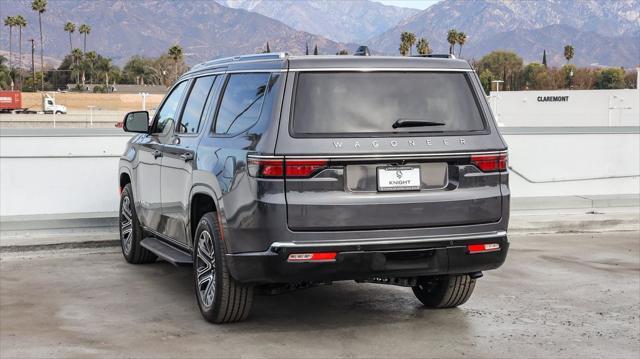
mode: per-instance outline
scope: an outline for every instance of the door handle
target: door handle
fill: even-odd
[[[162,157],[162,152],[158,150],[154,150],[152,153],[154,157],[154,159],[157,159],[158,157]]]
[[[187,152],[180,155],[180,158],[186,162],[193,160],[194,156],[192,153]]]

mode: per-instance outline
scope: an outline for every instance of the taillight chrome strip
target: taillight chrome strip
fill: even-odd
[[[319,157],[329,159],[394,159],[417,158],[462,158],[474,155],[494,155],[507,154],[508,150],[503,150],[499,151],[488,151],[466,152],[455,152],[433,153],[416,153],[394,154],[370,154],[330,155],[332,154],[324,155],[297,155],[287,156],[287,159],[314,159]],[[279,159],[283,157],[275,157]]]

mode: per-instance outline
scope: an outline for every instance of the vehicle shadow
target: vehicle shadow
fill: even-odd
[[[436,327],[453,323],[462,332],[466,331],[469,319],[462,309],[433,310],[427,309],[415,298],[410,288],[375,284],[360,284],[353,281],[343,281],[274,295],[258,294],[254,297],[252,312],[246,322],[211,327],[224,328],[225,332],[259,333],[264,332],[291,332],[316,331],[320,328],[324,329],[372,326],[403,322]],[[167,297],[178,297],[182,300],[192,304],[183,306],[192,312],[193,319],[206,324],[201,317],[196,303],[194,289],[192,283],[192,267],[174,267],[166,263],[160,262],[153,265],[157,274],[162,273],[162,279],[158,278],[152,285],[160,292],[174,292]]]

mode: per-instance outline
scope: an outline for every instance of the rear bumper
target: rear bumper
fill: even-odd
[[[509,245],[506,232],[491,232],[461,236],[446,236],[397,240],[328,241],[309,243],[300,242],[274,243],[266,252],[256,252],[227,255],[227,263],[232,276],[242,282],[265,283],[281,283],[307,281],[364,280],[373,277],[408,277],[468,273],[496,269],[504,263]],[[335,261],[314,263],[296,263],[286,262],[290,253],[337,252]],[[500,250],[495,252],[470,254],[467,249],[467,244],[496,243],[500,244]]]

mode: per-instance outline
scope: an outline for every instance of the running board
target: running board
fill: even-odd
[[[156,254],[160,258],[176,266],[189,266],[193,264],[192,255],[174,247],[156,238],[148,237],[139,242],[141,246]]]

